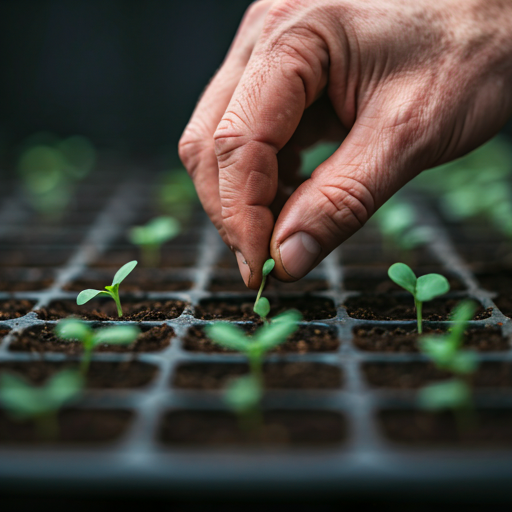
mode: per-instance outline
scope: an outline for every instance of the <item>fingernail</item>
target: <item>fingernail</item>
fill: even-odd
[[[248,286],[251,274],[249,266],[241,252],[236,251],[236,256],[240,272],[246,286]]]
[[[297,232],[285,240],[281,245],[279,249],[283,266],[286,272],[292,277],[299,279],[308,273],[321,251],[321,247],[314,238],[304,232]]]

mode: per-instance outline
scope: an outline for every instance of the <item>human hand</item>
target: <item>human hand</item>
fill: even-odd
[[[249,8],[224,63],[201,98],[179,143],[180,157],[192,177],[203,206],[226,243],[236,254],[245,284],[254,290],[260,285],[262,263],[270,256],[277,262],[273,274],[283,281],[294,281],[304,276],[337,246],[357,231],[390,196],[421,171],[463,155],[493,136],[512,114],[512,3],[505,0],[260,0]],[[301,150],[322,139],[344,140],[338,150],[302,183],[298,175]]]

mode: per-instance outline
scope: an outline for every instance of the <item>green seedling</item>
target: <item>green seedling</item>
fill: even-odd
[[[248,335],[241,329],[234,325],[226,323],[216,323],[205,328],[207,335],[216,343],[226,348],[240,352],[246,355],[249,362],[250,374],[231,382],[226,391],[225,396],[226,403],[239,415],[242,427],[248,431],[256,431],[261,425],[260,405],[263,394],[263,381],[262,366],[264,357],[266,353],[286,341],[289,336],[297,330],[301,315],[297,311],[291,310],[277,316],[257,330],[252,336]]]
[[[414,302],[417,314],[417,323],[418,333],[422,334],[422,304],[448,292],[450,288],[448,281],[443,275],[433,273],[421,276],[418,279],[411,268],[403,263],[394,263],[388,270],[388,274],[391,280],[401,287],[410,292],[414,298]]]
[[[82,305],[99,296],[107,296],[112,298],[116,304],[118,316],[122,317],[123,313],[119,296],[119,285],[132,271],[134,269],[138,262],[134,260],[126,264],[117,271],[113,279],[112,284],[105,286],[105,291],[101,290],[90,289],[82,290],[77,297],[77,304]]]
[[[160,261],[161,247],[165,242],[169,241],[179,235],[181,230],[179,221],[172,217],[168,216],[160,216],[151,220],[144,226],[137,226],[130,229],[129,234],[129,238],[132,243],[139,246],[142,251],[142,255],[143,265],[147,267],[157,267]]]
[[[302,151],[301,154],[301,164],[300,175],[304,177],[310,177],[316,168],[333,155],[339,147],[341,143],[331,142],[321,142],[309,148]]]
[[[65,319],[57,324],[55,330],[55,334],[60,338],[67,341],[77,341],[82,343],[84,350],[84,354],[81,361],[80,368],[81,373],[85,376],[89,368],[93,350],[100,344],[108,344],[114,345],[134,343],[141,331],[135,326],[113,326],[94,330],[88,325],[80,320],[70,319]]]
[[[195,206],[198,202],[198,197],[193,182],[185,169],[181,168],[177,168],[170,171],[165,172],[159,176],[155,192],[156,194],[156,201],[161,212],[179,219],[183,223],[188,222]]]
[[[266,283],[266,279],[275,266],[275,262],[272,258],[265,261],[262,270],[262,279],[260,287],[253,307],[253,311],[258,314],[263,321],[266,321],[267,316],[270,311],[270,304],[267,298],[261,296]]]
[[[477,307],[472,301],[464,301],[456,307],[451,318],[453,325],[446,335],[438,336],[425,336],[420,341],[420,349],[434,364],[438,369],[450,372],[455,377],[445,382],[436,383],[425,387],[420,391],[419,398],[420,407],[430,410],[452,409],[457,412],[470,409],[472,404],[471,395],[471,389],[467,381],[468,376],[474,373],[478,365],[476,354],[471,351],[461,349],[463,342],[463,335],[469,321],[473,317]]]
[[[79,372],[68,370],[64,370],[54,375],[44,386],[33,386],[22,377],[9,373],[1,373],[0,378],[0,400],[8,414],[15,420],[22,421],[33,420],[39,437],[45,440],[53,440],[59,437],[59,428],[57,414],[61,407],[78,396],[83,388],[83,378]]]

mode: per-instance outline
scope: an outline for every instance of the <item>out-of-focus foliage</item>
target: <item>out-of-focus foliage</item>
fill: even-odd
[[[158,208],[162,213],[175,217],[185,224],[188,221],[195,207],[198,203],[198,198],[192,181],[185,169],[181,168],[177,168],[172,170],[164,172],[159,176],[155,190]]]
[[[309,177],[317,167],[334,154],[334,153],[339,147],[341,143],[329,142],[321,142],[301,152],[302,163],[300,172],[301,176]]]

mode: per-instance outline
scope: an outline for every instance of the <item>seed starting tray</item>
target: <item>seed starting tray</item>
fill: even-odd
[[[512,452],[510,447],[493,448],[443,445],[407,445],[388,439],[378,415],[387,410],[415,410],[416,390],[371,386],[363,370],[365,364],[395,363],[404,365],[426,361],[422,354],[361,351],[353,342],[353,329],[362,326],[414,328],[415,321],[385,321],[363,320],[350,317],[343,305],[348,298],[362,294],[360,290],[345,290],[344,277],[354,272],[385,272],[387,266],[359,264],[357,268],[344,264],[344,251],[357,246],[365,254],[373,250],[377,231],[370,225],[330,256],[304,282],[305,289],[311,280],[326,280],[328,289],[307,294],[308,301],[317,297],[333,300],[337,316],[301,324],[331,329],[339,340],[339,349],[328,352],[269,354],[268,362],[305,361],[334,366],[342,372],[343,384],[337,389],[295,389],[267,390],[264,401],[265,410],[333,411],[342,414],[347,429],[343,441],[325,446],[200,446],[163,444],[158,436],[165,413],[175,410],[226,410],[221,391],[179,389],[170,384],[179,365],[188,362],[237,364],[245,360],[237,354],[191,352],[183,349],[183,339],[190,327],[211,323],[194,317],[196,304],[205,299],[253,300],[254,292],[209,292],[209,285],[214,277],[237,277],[235,258],[229,269],[219,269],[217,263],[227,256],[222,241],[203,213],[195,216],[188,238],[174,250],[196,255],[188,267],[169,269],[170,278],[192,282],[190,290],[171,292],[146,291],[136,299],[185,301],[187,305],[178,319],[140,323],[146,326],[170,325],[176,334],[168,347],[158,352],[122,353],[95,352],[93,361],[140,361],[158,367],[157,375],[145,388],[90,390],[72,407],[132,411],[134,417],[118,440],[104,444],[0,444],[0,481],[8,489],[41,489],[58,491],[64,485],[71,489],[135,492],[159,491],[167,493],[289,493],[296,497],[308,493],[347,495],[373,493],[409,493],[430,492],[470,496],[508,491],[512,478]],[[93,266],[97,259],[122,238],[127,228],[151,217],[152,187],[142,170],[132,172],[104,174],[100,183],[90,179],[77,194],[78,202],[64,218],[62,227],[38,223],[17,188],[7,186],[0,198],[0,255],[19,248],[25,255],[50,247],[50,255],[67,254],[47,288],[36,291],[0,292],[0,300],[19,299],[33,301],[33,309],[22,317],[0,321],[0,328],[9,331],[0,342],[0,364],[10,362],[79,360],[78,356],[50,353],[12,352],[9,347],[19,332],[29,327],[57,322],[43,322],[34,311],[56,300],[75,299],[77,293],[64,291],[65,286]],[[436,268],[458,280],[464,286],[448,295],[455,298],[470,297],[493,312],[487,319],[470,322],[475,327],[493,326],[507,341],[512,333],[512,321],[496,308],[491,298],[493,294],[482,289],[468,265],[455,250],[445,223],[420,195],[411,198],[423,223],[435,230],[434,241],[420,251],[437,261]],[[493,408],[512,412],[512,386],[508,390],[487,388],[474,393],[478,409]],[[478,353],[481,362],[512,361],[512,353],[510,349]],[[296,288],[288,293],[285,286],[265,294],[272,301],[278,293],[291,299],[305,296]],[[446,326],[446,322],[425,322],[426,327]],[[30,277],[31,269],[18,270]],[[398,291],[392,292],[396,296],[407,296]]]

